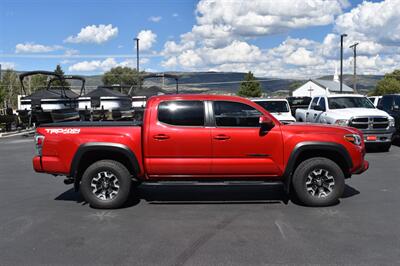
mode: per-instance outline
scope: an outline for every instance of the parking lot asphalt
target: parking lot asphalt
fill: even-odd
[[[352,264],[385,265],[400,264],[400,147],[392,146],[390,153],[370,153],[366,155],[371,168],[364,174],[355,176],[347,182],[345,193],[338,205],[325,208],[311,208],[299,206],[291,202],[284,204],[282,189],[265,185],[228,186],[214,185],[193,186],[189,185],[179,186],[175,185],[163,186],[151,185],[141,186],[136,190],[137,194],[126,208],[115,210],[97,210],[84,203],[79,195],[63,183],[63,178],[34,173],[32,169],[33,140],[22,136],[0,140],[0,265],[41,264],[86,264],[167,265],[250,265],[273,264]]]

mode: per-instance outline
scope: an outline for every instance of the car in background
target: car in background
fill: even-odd
[[[377,148],[382,151],[389,151],[391,146],[392,136],[395,131],[395,123],[394,118],[384,111],[378,109],[373,105],[371,101],[364,96],[353,94],[334,94],[330,95],[315,96],[307,109],[297,109],[295,118],[299,122],[305,122],[329,124],[356,128],[363,132],[364,141],[368,146]]]
[[[376,107],[380,104],[382,97],[383,96],[371,96],[367,98],[374,104],[375,108]]]
[[[396,130],[394,134],[394,139],[399,140],[400,136],[400,94],[389,94],[383,96],[378,106],[377,107],[382,110],[386,112],[394,118]]]
[[[310,103],[312,98],[310,97],[299,97],[291,96],[286,98],[288,101],[292,114],[293,117],[295,117],[296,109],[301,108],[302,108],[306,109]]]
[[[277,119],[281,122],[285,124],[296,122],[296,120],[293,116],[288,102],[286,99],[252,99],[252,101],[256,103],[262,107],[270,113]]]

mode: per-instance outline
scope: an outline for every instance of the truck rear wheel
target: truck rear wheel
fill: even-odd
[[[321,157],[314,158],[308,159],[299,164],[293,175],[292,184],[297,197],[302,203],[308,206],[329,206],[338,202],[338,200],[343,193],[344,189],[344,175],[340,167],[336,163],[329,159]]]
[[[112,209],[121,207],[128,199],[130,195],[131,185],[131,175],[125,166],[117,161],[109,160],[102,160],[94,163],[87,168],[82,177],[80,186],[82,195],[87,202],[94,208]]]

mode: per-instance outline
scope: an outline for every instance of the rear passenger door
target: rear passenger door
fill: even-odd
[[[259,118],[262,114],[260,110],[244,103],[227,101],[213,101],[212,106],[215,123],[215,127],[212,128],[212,143],[213,157],[211,169],[212,174],[224,178],[256,175],[269,176],[281,175],[278,165],[282,162],[283,147],[280,126],[276,125],[267,134],[260,134]]]
[[[164,101],[159,103],[156,112],[152,111],[152,116],[150,126],[147,133],[147,141],[145,147],[145,163],[148,175],[151,177],[161,179],[165,176],[174,176],[178,178],[200,175],[206,175],[210,173],[211,159],[211,129],[205,126],[205,102],[197,100],[181,100],[179,101]]]

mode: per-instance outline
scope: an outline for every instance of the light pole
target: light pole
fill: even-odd
[[[360,43],[355,43],[348,48],[350,48],[354,49],[353,50],[353,59],[354,57],[353,62],[353,86],[354,92],[357,92],[357,81],[356,66],[357,46]]]
[[[141,88],[140,79],[139,64],[139,38],[136,37],[134,40],[136,41],[136,45],[137,61],[137,66],[136,70],[137,68],[138,82],[137,80],[139,89]]]
[[[342,93],[343,81],[343,41],[344,37],[347,37],[347,34],[341,34],[340,37],[341,37],[340,60],[340,93]]]

